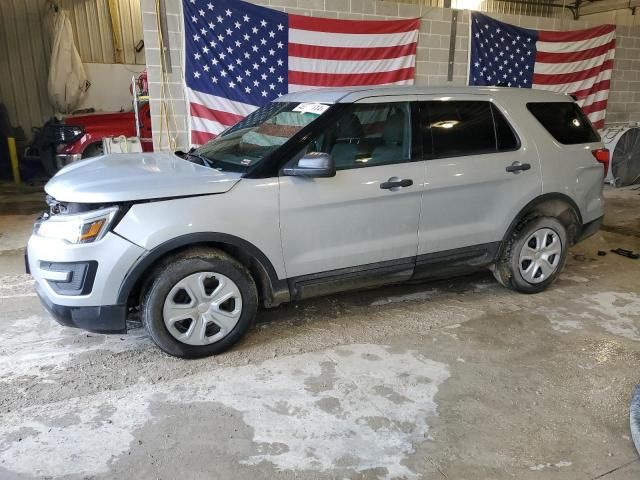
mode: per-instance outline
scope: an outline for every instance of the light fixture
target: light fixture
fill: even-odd
[[[463,10],[479,10],[483,0],[453,0],[452,4],[452,8]]]
[[[444,120],[446,121],[441,121],[431,124],[431,128],[439,128],[450,129],[457,125],[460,121],[452,120]]]

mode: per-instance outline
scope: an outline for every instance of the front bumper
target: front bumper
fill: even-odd
[[[40,286],[36,283],[36,292],[40,301],[43,306],[58,323],[64,326],[79,328],[92,332],[99,333],[126,333],[127,329],[126,324],[126,305],[88,306],[74,307],[54,304],[43,292]]]
[[[144,249],[111,232],[97,242],[84,244],[70,244],[64,241],[47,238],[34,234],[29,240],[27,249],[28,267],[42,294],[51,304],[69,307],[89,307],[117,305],[121,303],[118,299],[120,287],[132,265],[145,253]],[[73,265],[83,264],[96,265],[87,271],[87,281],[74,291],[63,284],[56,285],[55,278],[58,274],[54,270],[66,270],[66,264]]]

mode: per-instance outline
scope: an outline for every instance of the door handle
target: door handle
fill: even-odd
[[[401,188],[409,187],[409,186],[413,185],[412,179],[401,179],[398,177],[390,177],[389,180],[380,184],[380,189],[387,189],[392,191],[396,191]]]
[[[531,165],[528,163],[521,164],[520,162],[516,161],[511,164],[512,165],[507,166],[505,170],[508,172],[516,174],[520,173],[522,171],[526,171],[530,169]]]

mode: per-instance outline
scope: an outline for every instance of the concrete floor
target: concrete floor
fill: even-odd
[[[136,322],[126,336],[106,336],[60,327],[45,315],[33,294],[32,281],[23,272],[22,250],[42,198],[38,190],[15,192],[5,185],[0,196],[0,479],[62,478],[259,479],[423,478],[428,479],[640,479],[640,461],[629,437],[628,400],[640,377],[640,261],[614,255],[596,256],[596,251],[619,247],[640,250],[640,190],[627,189],[609,192],[606,226],[598,235],[572,249],[564,274],[548,292],[529,297],[500,288],[489,273],[424,285],[404,285],[313,300],[260,313],[257,326],[240,345],[225,355],[194,361],[177,360],[160,353]]]

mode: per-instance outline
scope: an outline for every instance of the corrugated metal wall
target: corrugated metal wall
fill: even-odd
[[[143,35],[142,18],[140,0],[120,0],[120,12],[122,28],[122,34],[124,50],[124,62],[130,64],[136,64],[145,65],[145,53],[144,49],[138,53],[135,52],[135,47],[137,43],[143,39]]]
[[[50,50],[50,43],[47,26],[45,26],[45,16],[48,11],[47,5],[44,1],[0,0],[0,102],[6,105],[11,123],[24,129],[27,138],[31,137],[30,131],[32,126],[38,126],[53,113],[47,94],[47,81]]]
[[[0,102],[6,105],[11,123],[24,129],[27,138],[31,138],[31,127],[39,126],[54,113],[48,99],[47,82],[50,53],[50,42],[48,18],[51,3],[46,0],[0,0]],[[68,11],[73,27],[77,45],[82,61],[92,63],[114,63],[115,59],[113,44],[111,20],[108,7],[108,0],[56,0],[56,4]],[[135,44],[143,38],[140,5],[140,0],[119,0],[119,6],[124,63],[145,65],[144,49],[139,53],[135,53]]]
[[[115,59],[111,21],[108,4],[108,0],[56,0],[58,5],[68,11],[73,27],[77,47],[84,62],[101,63],[114,63]],[[145,64],[144,49],[139,53],[135,53],[135,45],[143,38],[140,5],[140,0],[119,0],[120,21],[124,63],[131,64]]]
[[[479,10],[490,13],[499,13],[515,15],[523,15],[543,17],[552,17],[559,16],[563,8],[549,6],[549,3],[554,3],[547,0],[538,1],[530,0],[524,2],[514,1],[509,2],[498,0],[484,0],[480,6]],[[563,2],[554,2],[561,6]]]

